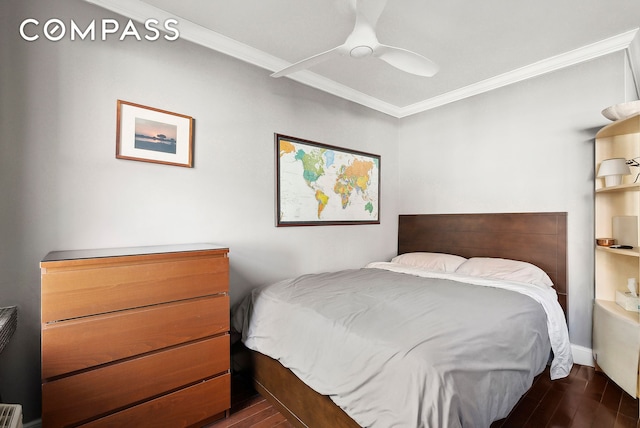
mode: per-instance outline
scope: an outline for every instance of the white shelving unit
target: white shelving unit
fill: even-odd
[[[593,350],[597,366],[624,390],[634,397],[640,396],[640,313],[626,310],[616,303],[616,291],[627,291],[627,278],[640,278],[640,252],[637,246],[630,250],[596,246],[595,257],[595,294],[593,324]],[[606,188],[602,179],[596,179],[595,198],[595,238],[613,237],[613,219],[617,216],[627,216],[637,227],[640,216],[640,183],[634,182],[639,170],[632,168],[632,174],[623,178],[622,184]],[[618,158],[632,159],[640,156],[640,114],[608,124],[596,134],[595,152],[596,172],[603,159]],[[635,231],[636,236],[625,236],[630,242],[639,243],[640,238]]]

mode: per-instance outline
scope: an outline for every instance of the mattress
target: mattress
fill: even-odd
[[[318,393],[328,396],[362,427],[488,427],[492,421],[504,418],[531,385],[535,376],[543,371],[553,347],[552,377],[556,378],[568,375],[572,362],[564,317],[552,288],[545,289],[510,282],[443,274],[416,272],[382,263],[365,268],[302,276],[254,290],[234,312],[232,322],[247,347],[277,360]]]

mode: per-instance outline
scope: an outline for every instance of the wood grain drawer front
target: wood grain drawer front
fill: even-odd
[[[130,403],[139,403],[211,377],[216,374],[228,373],[230,362],[229,336],[225,335],[175,348],[82,373],[42,384],[43,407],[42,412],[43,426],[47,428],[61,427],[75,424],[128,407]]]
[[[219,295],[214,297],[208,297],[89,317],[44,325],[42,332],[42,377],[46,379],[144,353],[226,332],[229,330],[229,295]]]
[[[66,265],[62,262],[42,263],[41,293],[42,303],[42,322],[55,321],[184,299],[228,292],[229,275],[228,270],[228,260],[227,256],[203,257],[190,256],[179,253],[148,256],[132,256],[90,260],[92,263]]]
[[[144,427],[154,428],[159,427],[188,427],[204,421],[208,421],[212,416],[223,412],[231,407],[230,390],[230,373],[220,376],[144,403],[128,409],[88,423],[80,426],[83,428]]]

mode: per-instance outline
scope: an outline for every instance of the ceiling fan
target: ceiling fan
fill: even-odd
[[[303,70],[325,61],[336,55],[349,56],[353,58],[376,57],[405,72],[421,76],[430,77],[436,74],[439,68],[437,64],[419,54],[402,48],[389,46],[379,43],[375,33],[375,28],[379,18],[386,5],[387,0],[352,0],[355,9],[356,17],[354,29],[343,44],[295,63],[270,75],[274,77],[282,77]]]

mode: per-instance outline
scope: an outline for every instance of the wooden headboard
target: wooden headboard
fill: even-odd
[[[413,252],[435,252],[455,254],[468,258],[473,257],[495,257],[512,259],[532,263],[544,270],[552,280],[558,295],[559,301],[567,317],[567,213],[563,212],[539,213],[447,214],[399,215],[398,254]]]

